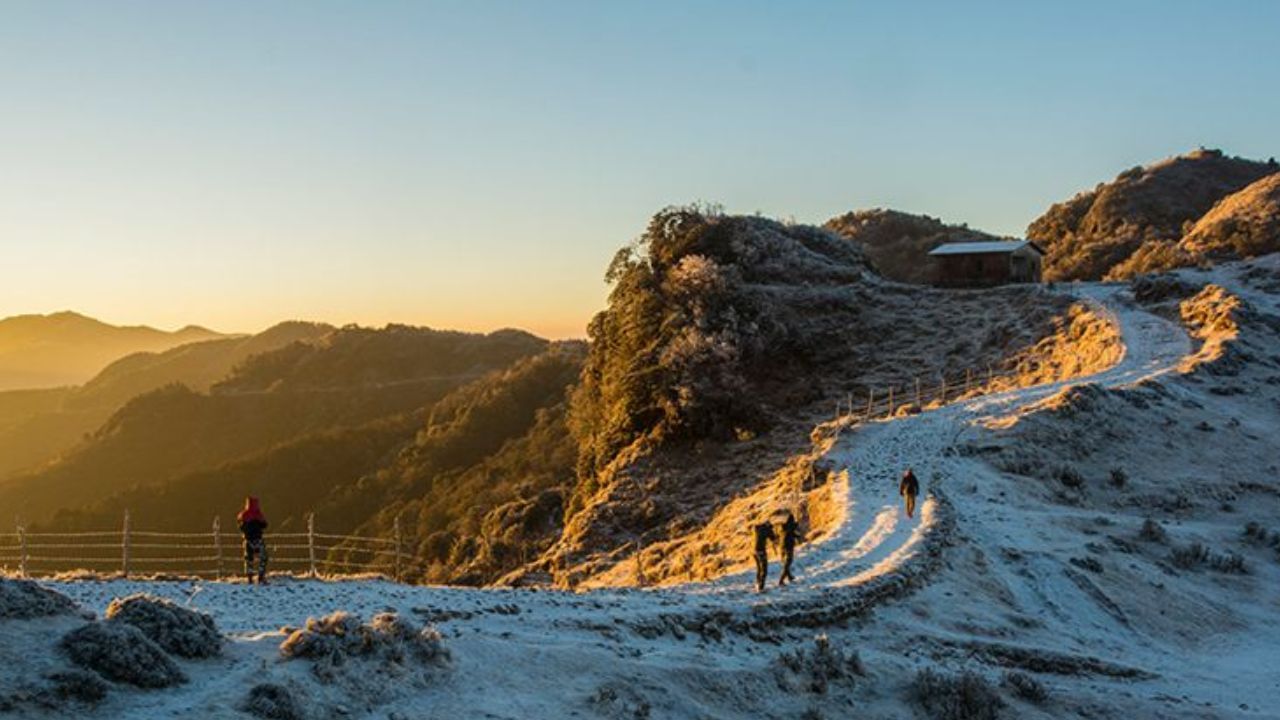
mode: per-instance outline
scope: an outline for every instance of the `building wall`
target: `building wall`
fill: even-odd
[[[1016,282],[1039,282],[1041,275],[1041,259],[1038,253],[1027,247],[1013,253],[983,253],[933,256],[935,284],[944,287],[985,287]]]

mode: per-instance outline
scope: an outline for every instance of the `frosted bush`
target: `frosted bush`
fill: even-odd
[[[443,645],[442,636],[433,628],[418,629],[408,621],[393,613],[377,614],[369,624],[362,623],[359,617],[342,610],[322,618],[309,618],[304,628],[293,632],[279,647],[284,658],[302,658],[315,662],[315,673],[323,679],[331,679],[335,669],[352,660],[369,660],[391,665],[402,665],[409,659],[424,665],[445,666],[450,660],[450,653]]]
[[[24,619],[74,613],[78,610],[76,604],[65,596],[42,587],[33,581],[14,579],[0,578],[0,619]]]
[[[145,688],[165,688],[186,682],[186,676],[164,650],[137,628],[125,624],[92,622],[72,631],[62,638],[60,646],[75,664],[95,672],[109,680]]]
[[[927,668],[917,673],[910,687],[912,699],[924,709],[929,717],[938,720],[997,720],[998,711],[1005,703],[987,681],[978,674],[968,671],[955,675],[947,675]]]
[[[242,708],[251,715],[268,720],[302,720],[305,716],[300,704],[289,689],[283,686],[271,683],[262,683],[251,688]]]
[[[145,594],[138,594],[122,598],[113,599],[104,614],[109,622],[128,624],[142,630],[148,637],[170,653],[187,658],[205,658],[217,656],[222,653],[223,639],[209,615],[184,608],[167,599]]]

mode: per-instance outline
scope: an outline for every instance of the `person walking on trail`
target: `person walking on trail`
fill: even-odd
[[[791,512],[787,511],[785,520],[781,526],[782,564],[782,571],[779,581],[779,587],[785,586],[789,582],[793,582],[792,567],[794,556],[795,547],[800,538],[799,523]]]
[[[255,560],[257,584],[265,584],[268,558],[265,540],[263,536],[265,530],[268,526],[268,522],[261,510],[258,497],[248,496],[245,501],[245,508],[236,516],[243,539],[246,577],[251,584],[255,579]]]
[[[754,525],[754,557],[756,569],[756,584],[758,592],[764,592],[768,569],[768,557],[767,550],[769,542],[776,539],[772,523],[766,521]]]
[[[900,494],[904,499],[906,512],[908,518],[913,517],[917,497],[919,493],[919,483],[911,468],[908,468],[903,474],[900,484],[899,490]]]

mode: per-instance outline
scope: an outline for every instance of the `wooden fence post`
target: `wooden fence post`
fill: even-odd
[[[307,541],[308,547],[309,569],[310,576],[314,579],[317,575],[317,569],[315,555],[314,513],[308,513],[307,518]]]
[[[17,530],[19,541],[20,554],[19,561],[19,575],[23,578],[27,577],[28,552],[27,545],[26,532],[24,526],[18,525]]]
[[[126,509],[123,516],[122,543],[122,577],[127,578],[129,574],[130,552],[130,511]]]
[[[872,417],[874,402],[874,388],[870,388],[868,395],[868,401],[867,408],[864,419],[868,420]]]
[[[215,516],[212,525],[212,531],[216,560],[216,564],[215,575],[218,580],[222,579],[223,560],[222,547],[220,537],[220,517]]]
[[[893,417],[894,405],[894,386],[890,385],[888,393],[888,406],[887,417]]]
[[[917,376],[914,381],[915,383],[915,393],[916,405],[922,412],[923,408],[923,404],[920,379]]]
[[[948,389],[945,371],[940,373],[940,404],[945,406],[947,403],[947,393]]]
[[[394,578],[396,582],[400,582],[401,578],[401,551],[402,541],[400,516],[397,514],[394,520],[393,528],[394,534]]]
[[[993,376],[993,368],[989,363],[987,366],[987,385],[986,392],[992,392]]]
[[[965,375],[965,389],[964,391],[966,395],[970,392],[971,386],[971,378],[972,372],[970,368],[966,368]]]

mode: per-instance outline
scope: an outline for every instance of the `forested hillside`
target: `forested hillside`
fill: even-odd
[[[62,528],[87,529],[113,526],[127,507],[138,522],[149,528],[178,531],[207,527],[216,514],[229,525],[245,494],[259,495],[276,531],[296,531],[304,527],[307,514],[315,512],[324,531],[390,537],[396,516],[401,520],[406,546],[420,558],[406,569],[410,578],[483,585],[539,555],[560,533],[564,496],[573,483],[576,445],[564,425],[567,390],[577,379],[586,350],[581,343],[559,343],[542,352],[455,389],[439,401],[353,427],[316,431],[235,461],[181,475],[151,486],[121,492],[81,509],[61,513],[52,524]],[[349,551],[341,548],[334,556],[345,557]]]
[[[189,343],[158,352],[136,352],[111,363],[83,385],[47,390],[20,390],[0,392],[0,483],[9,475],[17,471],[34,469],[70,449],[99,427],[133,398],[171,384],[180,384],[199,392],[207,391],[214,382],[225,378],[234,367],[256,354],[269,352],[292,343],[318,340],[335,330],[330,326],[316,323],[285,322],[252,336],[220,338]]]
[[[81,444],[50,465],[0,483],[0,503],[30,522],[46,522],[57,511],[87,506],[136,486],[150,486],[240,460],[313,433],[357,427],[380,419],[420,410],[467,382],[545,348],[547,342],[527,334],[508,332],[478,335],[393,326],[381,331],[350,327],[326,335],[323,343],[297,342],[249,358],[207,394],[174,384],[146,393],[130,401]]]

